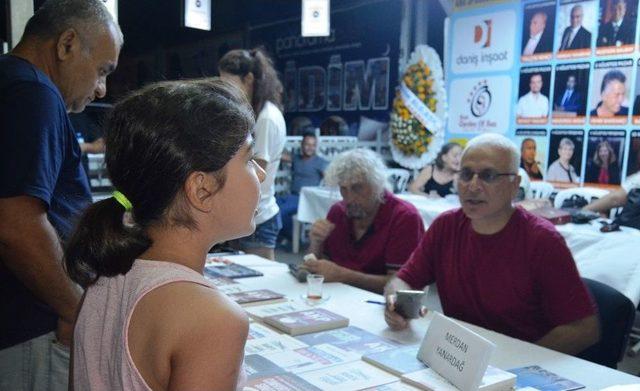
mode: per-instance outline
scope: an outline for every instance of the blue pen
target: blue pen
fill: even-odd
[[[386,303],[384,302],[372,300],[366,300],[367,303],[383,305],[384,306],[386,306]]]

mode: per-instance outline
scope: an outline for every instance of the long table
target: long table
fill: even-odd
[[[491,365],[504,369],[533,365],[538,365],[557,374],[585,385],[587,390],[598,390],[611,385],[636,384],[640,385],[640,378],[526,342],[519,340],[476,326],[462,322],[469,328],[495,343],[497,347],[490,361]],[[429,314],[424,318],[412,321],[409,329],[397,332],[388,328],[384,320],[383,307],[379,305],[366,303],[366,300],[384,300],[382,296],[340,283],[324,283],[324,293],[330,295],[330,299],[319,306],[349,318],[351,324],[380,336],[395,340],[405,344],[419,344],[425,334],[433,314]],[[265,273],[263,277],[242,279],[241,283],[258,289],[267,288],[278,292],[298,302],[303,302],[302,296],[306,291],[306,284],[300,283],[289,274],[286,265],[269,261],[250,255],[227,257],[233,261],[253,268]]]
[[[621,227],[621,231],[608,233],[599,232],[600,225],[597,221],[582,225],[570,224],[556,226],[557,230],[563,235],[573,255],[580,273],[584,277],[594,279],[613,287],[631,299],[636,307],[640,302],[640,234],[640,230],[627,227]],[[312,223],[318,219],[325,218],[330,207],[336,202],[341,200],[341,195],[336,189],[317,187],[302,187],[298,211],[298,220],[307,223]],[[398,197],[413,204],[420,213],[427,228],[437,216],[443,212],[460,206],[457,196],[451,196],[434,199],[419,195],[409,194],[397,194]]]

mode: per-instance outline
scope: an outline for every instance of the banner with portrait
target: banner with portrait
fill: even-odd
[[[525,138],[533,138],[537,157],[528,156],[529,164],[542,163],[545,180],[548,173],[559,174],[556,162],[571,173],[570,182],[616,182],[639,170],[640,131],[633,125],[640,125],[640,53],[638,46],[638,0],[524,0],[519,2],[487,5],[453,12],[448,35],[447,81],[452,114],[447,125],[446,140],[458,139],[485,132],[495,132],[507,135],[521,148],[527,147],[529,156],[533,153],[533,140],[523,144]],[[473,112],[486,112],[496,101],[507,102],[496,116],[501,120],[496,127],[482,126]],[[506,87],[496,89],[489,81],[490,101],[484,93],[475,94],[471,81],[479,82],[499,79]],[[617,167],[602,168],[609,155],[616,160]],[[545,145],[544,156],[539,156],[541,145]],[[505,115],[509,118],[507,126],[503,126]],[[525,134],[533,131],[535,137]],[[558,151],[562,143],[562,155]],[[606,135],[600,132],[615,132]]]

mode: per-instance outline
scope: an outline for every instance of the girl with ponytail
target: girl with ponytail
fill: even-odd
[[[101,390],[236,389],[242,377],[241,365],[248,327],[246,316],[240,308],[206,281],[202,275],[207,252],[214,244],[251,234],[255,228],[254,216],[259,197],[259,182],[264,179],[264,172],[253,160],[251,130],[254,124],[252,110],[242,93],[230,84],[219,79],[154,83],[134,93],[116,105],[108,121],[105,159],[110,179],[117,190],[113,197],[94,204],[84,214],[66,248],[65,261],[68,275],[86,289],[75,327],[72,357],[72,373],[75,389]]]
[[[282,94],[283,88],[271,61],[261,49],[251,50],[233,50],[224,55],[219,62],[220,77],[231,82],[243,91],[251,103],[257,119],[253,131],[255,139],[255,153],[256,161],[266,172],[266,179],[261,185],[261,197],[256,218],[257,227],[254,234],[239,241],[239,247],[247,252],[271,259],[275,259],[274,250],[278,234],[282,226],[279,210],[275,197],[275,178],[286,140],[286,126],[282,111]]]

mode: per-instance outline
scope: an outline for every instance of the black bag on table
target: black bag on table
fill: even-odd
[[[615,218],[614,223],[621,225],[630,227],[640,229],[640,189],[636,188],[629,191],[627,195],[627,201],[620,214]]]
[[[566,199],[562,202],[561,209],[579,209],[587,205],[588,201],[582,196],[575,194],[568,198]]]

